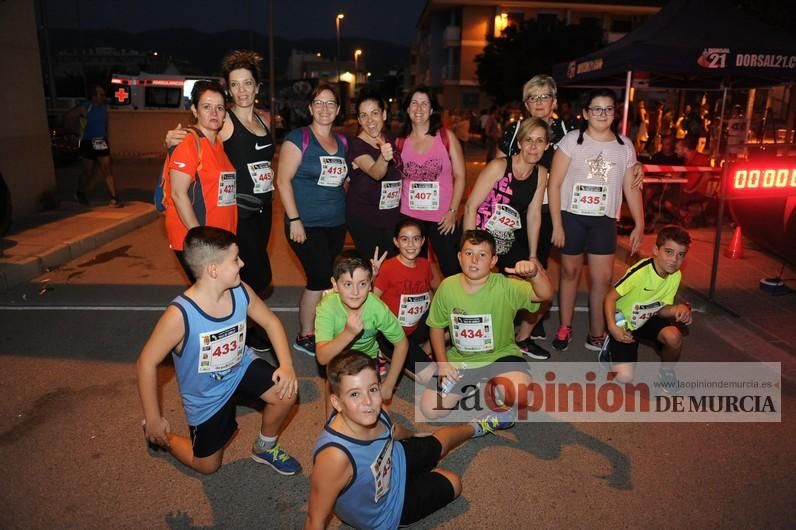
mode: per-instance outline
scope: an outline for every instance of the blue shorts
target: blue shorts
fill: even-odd
[[[610,255],[615,254],[617,243],[617,235],[616,220],[606,216],[585,216],[562,211],[562,224],[565,235],[565,245],[561,250],[561,254],[570,255],[580,255],[584,253],[596,255]]]

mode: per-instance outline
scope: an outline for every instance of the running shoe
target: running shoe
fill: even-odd
[[[519,342],[517,344],[523,353],[532,359],[543,360],[549,359],[551,355],[548,351],[537,344],[529,338]]]
[[[267,338],[261,336],[255,329],[251,329],[249,333],[247,333],[246,340],[246,345],[255,352],[262,354],[273,352],[273,346]]]
[[[678,395],[680,392],[678,385],[679,381],[673,368],[661,368],[659,371],[658,378],[661,389],[668,394],[673,395]]]
[[[588,334],[585,342],[584,347],[589,350],[599,352],[601,351],[605,342],[607,334],[605,333],[599,336],[593,336]]]
[[[530,336],[531,340],[546,340],[547,337],[543,322],[544,314],[536,324],[533,329]]]
[[[267,464],[280,474],[285,475],[294,475],[301,471],[301,467],[300,463],[286,452],[276,443],[269,449],[264,449],[258,446],[257,441],[255,441],[252,448],[252,459],[259,463]]]
[[[293,345],[293,349],[304,353],[313,357],[316,355],[315,350],[315,334],[309,334],[304,336],[297,336],[295,343]]]
[[[558,329],[554,338],[552,344],[555,349],[559,351],[566,351],[569,345],[572,341],[572,327],[561,325]]]
[[[470,422],[473,426],[475,430],[473,437],[481,437],[488,433],[493,433],[497,430],[502,430],[510,428],[515,424],[514,410],[510,409],[505,411],[488,414],[482,417],[474,419]]]
[[[598,362],[601,367],[606,371],[610,371],[611,365],[611,358],[609,345],[610,341],[610,336],[606,335],[605,339],[598,355]]]

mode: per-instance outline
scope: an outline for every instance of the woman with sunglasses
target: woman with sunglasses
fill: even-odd
[[[635,225],[630,235],[631,255],[637,251],[644,231],[644,217],[640,190],[633,187],[633,169],[637,162],[632,140],[615,132],[616,96],[610,89],[596,89],[589,92],[583,112],[585,120],[578,131],[572,131],[562,139],[554,156],[548,187],[553,228],[552,243],[561,249],[561,267],[559,297],[561,323],[553,342],[554,349],[565,351],[572,340],[572,321],[578,282],[583,268],[583,254],[587,256],[591,287],[589,294],[590,328],[585,344],[586,349],[599,352],[604,341],[606,328],[603,313],[603,300],[610,287],[617,240],[616,226],[624,193]]]
[[[310,95],[309,111],[313,120],[309,126],[293,130],[287,135],[281,148],[277,175],[278,189],[285,211],[285,233],[289,243],[301,264],[308,279],[299,304],[299,333],[293,348],[312,356],[316,355],[314,330],[316,306],[325,290],[331,288],[332,265],[335,258],[342,250],[345,234],[346,197],[342,186],[348,174],[345,138],[333,132],[332,126],[339,112],[339,103],[335,91],[327,85],[321,83]]]
[[[457,226],[457,214],[465,188],[465,162],[459,141],[452,132],[442,127],[440,106],[427,87],[419,86],[410,92],[403,105],[403,120],[401,132],[397,145],[402,162],[403,173],[401,195],[401,213],[420,222],[434,250],[442,274],[446,277],[460,272],[457,255],[458,251],[459,233]]]
[[[347,210],[347,226],[359,254],[369,258],[373,256],[376,248],[392,257],[396,252],[393,242],[393,231],[400,217],[401,174],[394,146],[395,139],[385,127],[387,115],[385,102],[378,93],[364,89],[357,97],[355,105],[360,132],[352,141],[348,156],[351,170],[346,202]]]

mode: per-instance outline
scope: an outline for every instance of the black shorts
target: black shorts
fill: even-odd
[[[442,447],[438,439],[433,436],[415,437],[402,440],[398,442],[403,446],[406,458],[406,484],[400,525],[409,525],[425,517],[447,505],[455,499],[454,487],[446,477],[439,473],[432,471],[439,463]]]
[[[680,328],[679,324],[673,319],[664,318],[654,315],[641,327],[632,332],[635,341],[631,343],[625,343],[614,340],[609,334],[609,343],[608,347],[612,364],[618,364],[632,362],[637,362],[638,354],[639,340],[645,340],[652,341],[659,344],[658,337],[660,331],[667,327],[672,326]]]
[[[405,363],[403,368],[413,374],[417,373],[417,363],[429,363],[433,362],[433,358],[422,349],[421,345],[429,339],[428,328],[423,318],[413,332],[407,336],[409,346]],[[379,343],[380,350],[387,358],[392,359],[392,355],[394,350],[394,345],[380,333],[376,336]]]
[[[306,241],[301,244],[297,243],[290,239],[290,223],[285,221],[285,233],[289,244],[301,263],[307,278],[306,290],[321,291],[331,288],[331,281],[333,262],[343,249],[346,229],[345,225],[333,227],[305,227]]]
[[[265,360],[255,359],[249,366],[230,399],[209,419],[197,426],[189,426],[194,456],[201,458],[211,456],[223,448],[237,430],[238,426],[235,418],[236,408],[239,401],[251,402],[261,400],[260,396],[274,385],[272,378],[275,368]]]
[[[460,371],[462,376],[448,393],[459,395],[467,395],[472,393],[478,383],[488,381],[498,376],[507,372],[507,369],[501,365],[505,363],[520,363],[528,368],[526,369],[530,375],[531,366],[526,359],[518,355],[509,355],[498,359],[491,363],[480,367],[464,369]],[[438,392],[441,392],[441,383],[436,375],[428,382],[428,387],[434,389]]]
[[[110,156],[110,152],[109,147],[105,149],[97,150],[94,149],[92,139],[89,138],[80,140],[79,153],[80,157],[91,160],[95,160],[101,157],[105,157]],[[107,139],[105,139],[107,146]]]
[[[567,255],[580,255],[584,253],[596,255],[610,255],[615,254],[617,243],[617,235],[616,220],[606,216],[585,216],[562,211],[562,224],[565,235],[565,244],[560,253]]]

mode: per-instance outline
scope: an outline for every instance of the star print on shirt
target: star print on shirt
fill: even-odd
[[[587,178],[592,178],[596,177],[607,183],[608,182],[608,178],[607,174],[610,169],[617,165],[616,164],[605,159],[601,151],[600,154],[594,159],[585,161],[589,170]]]

